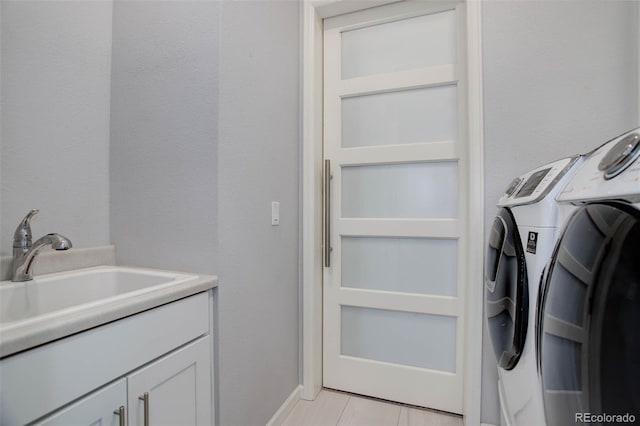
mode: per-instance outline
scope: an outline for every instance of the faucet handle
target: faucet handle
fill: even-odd
[[[30,222],[33,216],[37,214],[40,211],[37,209],[32,209],[22,220],[18,226],[14,234],[13,248],[27,248],[31,246],[32,236],[30,225]]]

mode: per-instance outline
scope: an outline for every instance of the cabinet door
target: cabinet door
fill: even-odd
[[[210,337],[206,336],[188,345],[169,354],[128,376],[128,390],[129,426],[143,426],[145,422],[145,402],[141,398],[148,392],[147,400],[149,417],[148,424],[155,426],[165,425],[169,426],[182,425],[212,425],[212,375],[211,342]]]
[[[126,406],[127,400],[126,379],[121,379],[116,382],[92,393],[58,412],[48,416],[34,425],[43,426],[86,426],[93,425],[116,426],[120,425],[120,420],[119,415],[114,413],[119,407]]]

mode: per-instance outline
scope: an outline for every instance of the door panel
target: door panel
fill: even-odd
[[[458,2],[402,2],[324,20],[324,157],[331,161],[330,198],[330,267],[324,268],[323,287],[323,384],[328,387],[458,413],[462,412],[464,277],[467,223],[466,208],[466,114],[464,55],[464,5]]]
[[[455,140],[457,129],[457,93],[455,85],[441,86],[382,93],[370,95],[347,97],[342,99],[342,147],[356,147]],[[379,117],[386,117],[382,121]]]
[[[457,259],[458,245],[456,239],[369,237],[357,237],[341,236],[342,250],[342,274],[341,281],[342,287],[358,288],[409,293],[432,294],[447,296],[455,296],[457,292]]]
[[[341,354],[350,356],[396,364],[450,372],[455,373],[456,320],[454,317],[349,306],[342,306]]]
[[[349,79],[374,74],[394,72],[411,69],[422,68],[444,64],[451,64],[455,63],[456,47],[456,24],[454,11],[439,12],[346,31],[341,34],[342,79]]]
[[[347,218],[456,218],[458,214],[458,167],[456,162],[450,161],[434,162],[372,165],[343,167],[341,171],[342,189],[342,217]]]

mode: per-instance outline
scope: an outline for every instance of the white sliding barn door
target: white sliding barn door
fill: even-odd
[[[324,157],[331,162],[331,179],[327,188],[330,241],[329,267],[324,267],[323,384],[328,387],[461,414],[463,407],[464,301],[467,212],[467,167],[464,4],[457,2],[414,1],[395,3],[324,20]]]

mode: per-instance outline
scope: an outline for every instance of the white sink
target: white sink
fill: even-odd
[[[198,279],[196,275],[159,271],[149,269],[106,266],[51,274],[34,277],[32,281],[15,283],[10,281],[0,282],[0,330],[6,332],[15,327],[21,327],[30,323],[48,321],[62,315],[68,315],[80,311],[90,310],[102,305],[154,291]]]

